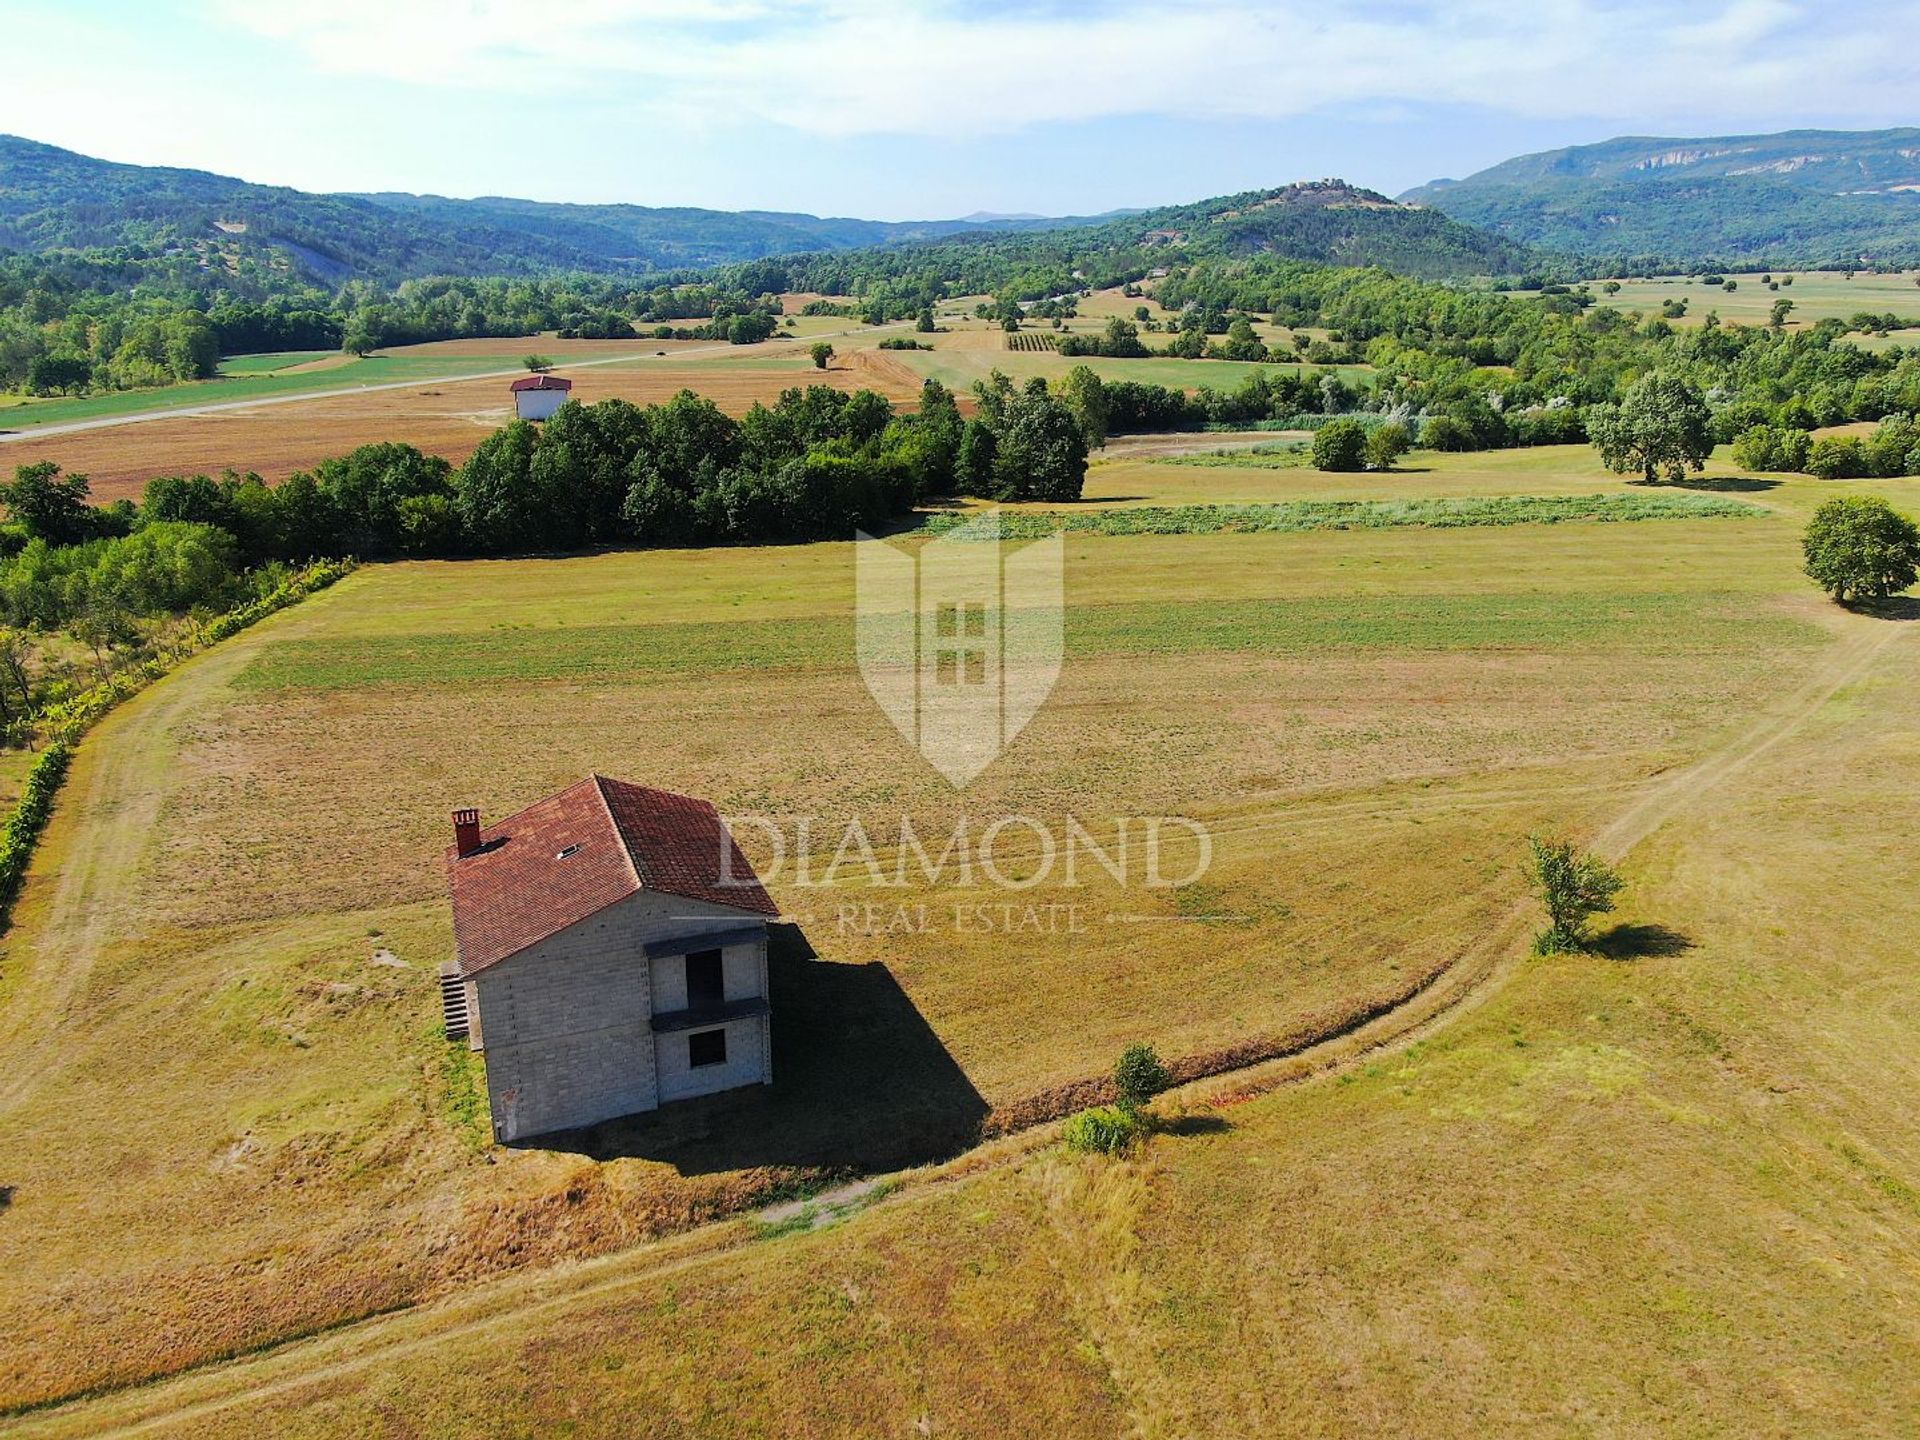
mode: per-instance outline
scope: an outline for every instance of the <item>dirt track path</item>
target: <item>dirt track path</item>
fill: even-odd
[[[503,1278],[415,1309],[377,1317],[221,1364],[20,1418],[14,1432],[23,1436],[132,1435],[185,1426],[232,1408],[337,1380],[508,1324],[521,1327],[580,1303],[602,1299],[713,1260],[749,1241],[747,1227],[726,1222],[583,1263]],[[1483,1006],[1520,969],[1531,906],[1520,902],[1432,984],[1375,1019],[1286,1056],[1184,1087],[1184,1096],[1200,1101],[1261,1091],[1341,1069],[1385,1051],[1405,1047]],[[1596,836],[1595,847],[1611,859],[1621,858],[1693,802],[1805,727],[1835,694],[1869,674],[1880,657],[1915,626],[1861,619],[1806,681],[1702,757],[1653,780]],[[994,1145],[941,1171],[922,1173],[882,1204],[917,1204],[986,1168],[1015,1163],[1053,1139],[1051,1124]],[[167,723],[227,672],[209,666],[185,700],[149,708],[120,741],[150,766],[166,749]],[[149,807],[123,804],[88,853],[95,868],[118,855],[124,833]],[[97,769],[87,799],[111,805],[114,776],[137,780],[143,765],[131,761]],[[96,884],[102,872],[97,867],[75,879],[72,906],[84,906],[89,875]]]
[[[0,1114],[14,1108],[39,1082],[41,1053],[57,1042],[64,1013],[85,985],[98,958],[115,937],[136,931],[130,917],[138,875],[164,806],[180,782],[175,766],[180,730],[249,662],[264,642],[309,629],[339,591],[355,583],[351,575],[334,586],[208,650],[115,710],[81,743],[33,863],[0,964],[24,971],[0,1010]]]

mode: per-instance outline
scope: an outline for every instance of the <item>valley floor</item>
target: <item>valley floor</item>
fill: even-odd
[[[1824,604],[1796,574],[1799,520],[1833,485],[1750,484],[1755,517],[1278,534],[1068,535],[1067,661],[1057,693],[1009,753],[960,798],[902,749],[852,670],[850,545],[374,568],[195,661],[111,718],[84,746],[0,961],[0,1327],[0,1402],[40,1406],[90,1388],[115,1392],[18,1416],[21,1433],[762,1434],[1904,1434],[1920,1401],[1920,1133],[1911,868],[1920,785],[1920,647],[1906,609],[1852,616]],[[828,897],[772,883],[803,935],[775,987],[776,1087],[767,1100],[605,1129],[574,1149],[488,1150],[471,1111],[472,1072],[433,1034],[432,971],[450,944],[436,857],[452,802],[501,813],[591,768],[708,795],[731,815],[1191,814],[1219,835],[1214,869],[1149,926],[1100,926],[1063,941],[842,932]],[[1070,1159],[1042,1126],[947,1159],[968,1129],[1098,1073],[1134,1038],[1177,1058],[1266,1044],[1385,1006],[1373,1024],[1161,1102],[1174,1123],[1132,1161]],[[1624,488],[1576,450],[1426,459],[1385,478],[1116,460],[1089,487],[1109,503],[1601,493]],[[1598,955],[1528,959],[1521,837],[1548,828],[1625,857],[1629,900]],[[919,1163],[815,1227],[733,1221],[793,1183]],[[1875,486],[1914,508],[1914,481]]]

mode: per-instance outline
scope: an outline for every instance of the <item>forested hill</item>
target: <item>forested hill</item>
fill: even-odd
[[[1103,234],[1133,228],[1145,241],[1165,237],[1197,255],[1273,254],[1283,258],[1354,267],[1378,265],[1398,273],[1426,278],[1514,275],[1530,267],[1538,259],[1527,247],[1468,226],[1430,209],[1400,204],[1378,193],[1331,179],[1153,211],[1099,228]]]
[[[787,257],[779,266],[791,288],[848,294],[921,291],[934,280],[949,294],[990,292],[1031,300],[1084,287],[1103,288],[1200,261],[1261,257],[1347,267],[1378,266],[1410,277],[1441,280],[1513,276],[1555,268],[1551,257],[1461,224],[1433,210],[1404,205],[1338,180],[1322,180],[1144,211],[1094,225],[994,235],[973,234],[935,242],[850,252]]]
[[[950,235],[1096,223],[1112,217],[1017,218],[904,222],[819,218],[812,215],[616,205],[566,205],[500,198],[461,200],[403,194],[315,194],[197,171],[108,162],[21,138],[0,135],[0,250],[24,251],[176,248],[196,252],[208,266],[262,269],[329,284],[355,278],[388,283],[426,275],[517,275],[543,272],[652,273],[804,251],[832,251]]]
[[[1695,138],[1633,137],[1517,157],[1461,180],[1438,180],[1401,196],[1519,242],[1572,253],[1799,267],[1920,264],[1920,128],[1866,132],[1794,131],[1765,135]]]
[[[0,251],[80,253],[112,265],[117,279],[166,277],[170,288],[220,289],[253,298],[295,286],[365,280],[387,285],[428,275],[661,274],[775,257],[971,245],[970,264],[983,266],[986,290],[1029,257],[1045,265],[1065,255],[1271,254],[1332,264],[1377,265],[1424,278],[1517,274],[1532,264],[1526,247],[1339,181],[1314,182],[1153,210],[1083,217],[886,222],[770,212],[559,204],[491,197],[467,200],[393,193],[319,195],[195,171],[110,163],[15,137],[0,136]]]

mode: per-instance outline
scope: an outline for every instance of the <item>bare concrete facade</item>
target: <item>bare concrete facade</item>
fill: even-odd
[[[772,1080],[767,994],[767,942],[764,916],[642,891],[467,979],[471,1045],[484,1053],[495,1139],[505,1142],[657,1108],[660,1103]],[[724,1008],[695,1009],[688,1002],[688,956],[720,948],[724,975]],[[692,1036],[722,1032],[724,1060],[691,1063]]]

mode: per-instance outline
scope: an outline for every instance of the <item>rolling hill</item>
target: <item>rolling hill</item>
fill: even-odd
[[[560,204],[496,197],[463,200],[412,194],[315,194],[193,170],[114,163],[13,136],[0,135],[0,249],[32,253],[154,245],[207,246],[288,266],[305,278],[331,284],[354,277],[389,282],[427,274],[520,274],[555,271],[638,273],[714,265],[785,253],[841,250],[962,234],[1092,224],[1112,217],[1019,217],[893,222],[773,212]]]
[[[1461,180],[1437,180],[1401,196],[1520,243],[1580,254],[1791,266],[1920,263],[1920,127],[1867,132],[1791,131],[1777,134],[1696,138],[1632,137],[1516,157]]]
[[[1080,217],[977,214],[965,219],[891,222],[774,212],[550,203],[500,197],[460,199],[402,193],[315,194],[197,171],[107,162],[17,137],[0,136],[0,251],[109,253],[124,248],[191,259],[215,279],[246,267],[332,287],[352,278],[388,284],[423,275],[521,275],[570,271],[620,275],[712,267],[775,256],[961,243],[1018,253],[1071,249],[1078,254],[1159,249],[1174,258],[1190,253],[1273,253],[1322,263],[1381,266],[1426,278],[1517,273],[1534,260],[1526,246],[1340,181],[1310,182],[1157,209]]]

